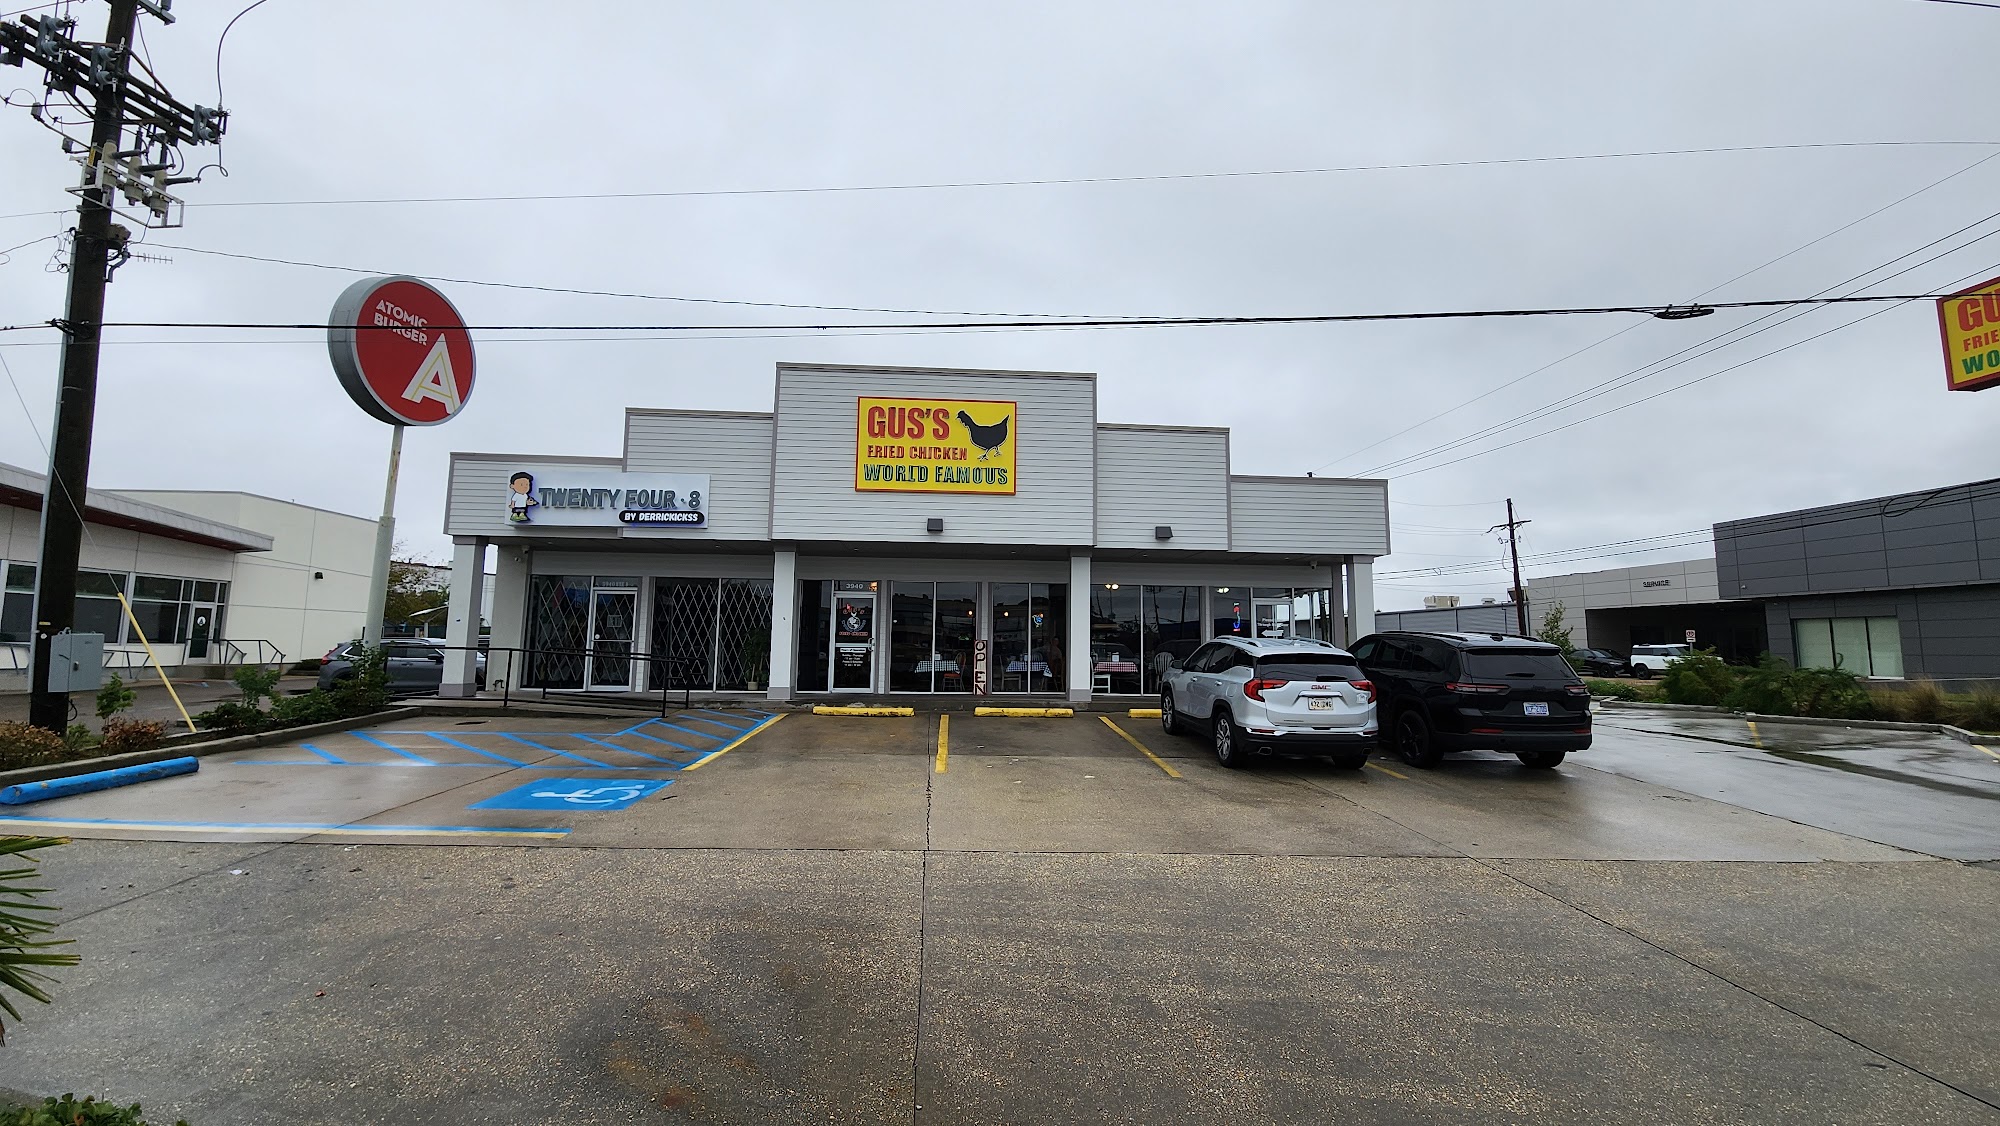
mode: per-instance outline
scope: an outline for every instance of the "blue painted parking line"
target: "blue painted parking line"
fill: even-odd
[[[336,765],[345,764],[344,760],[309,743],[301,744],[303,749],[319,757],[328,763]]]
[[[733,717],[726,713],[722,713],[706,710],[685,713],[684,714],[739,731],[747,730],[756,725],[756,719],[740,725],[735,722],[737,717]]]
[[[518,734],[499,732],[501,737],[563,757],[578,761],[590,766],[605,768],[613,768],[609,764],[542,744]]]
[[[100,829],[210,833],[287,834],[372,836],[493,836],[523,838],[562,838],[572,831],[567,828],[552,828],[367,824],[162,821],[78,818],[0,817],[0,826],[17,825],[38,828]]]
[[[692,746],[635,728],[629,731],[618,733],[622,735],[630,735],[651,741],[675,747],[685,751],[699,754],[705,749]],[[685,733],[712,740],[715,736],[700,732],[689,732],[684,729],[674,728]]]
[[[659,719],[655,719],[640,727],[662,727],[678,731],[705,740],[721,741],[740,733],[741,729],[717,723],[715,726],[725,727],[726,734],[689,727]],[[644,730],[636,729],[632,732],[643,737],[658,738],[647,734]],[[700,717],[692,717],[698,721]],[[685,748],[692,750],[697,748]]]
[[[529,763],[480,748],[441,733],[431,732],[430,736],[439,741],[515,767],[527,767]]]
[[[580,733],[571,733],[571,737],[629,755],[669,765],[676,768],[683,767],[685,763],[610,743],[598,738]]]
[[[411,760],[421,765],[437,765],[434,761],[418,754],[395,746],[385,741],[370,735],[363,731],[356,730],[349,733],[357,738],[393,752]]]

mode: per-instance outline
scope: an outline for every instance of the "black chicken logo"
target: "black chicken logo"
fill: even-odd
[[[960,410],[955,417],[965,427],[972,445],[982,450],[977,460],[983,461],[1007,442],[1010,416],[1004,416],[996,423],[982,425],[978,423],[964,410]]]

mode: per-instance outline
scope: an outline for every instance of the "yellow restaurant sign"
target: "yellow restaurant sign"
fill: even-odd
[[[1006,401],[860,397],[857,402],[855,489],[859,491],[884,491],[1013,495],[1016,488],[1016,402]]]
[[[1975,391],[2000,383],[2000,278],[1995,278],[1938,300],[1938,309],[1950,390]]]

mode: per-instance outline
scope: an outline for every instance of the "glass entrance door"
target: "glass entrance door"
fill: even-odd
[[[876,594],[837,590],[830,610],[832,623],[832,690],[866,692],[873,690]]]
[[[592,603],[592,639],[588,661],[587,683],[590,688],[627,689],[631,683],[632,647],[635,635],[636,592],[623,590],[605,591],[594,591]]]
[[[1292,635],[1292,607],[1290,599],[1259,599],[1253,601],[1253,636],[1259,638],[1286,638]]]

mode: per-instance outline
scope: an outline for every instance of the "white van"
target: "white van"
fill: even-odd
[[[1693,647],[1683,643],[1670,644],[1636,645],[1632,647],[1630,658],[1631,673],[1634,677],[1647,678],[1665,671],[1669,662],[1677,658],[1686,657],[1692,653]]]

